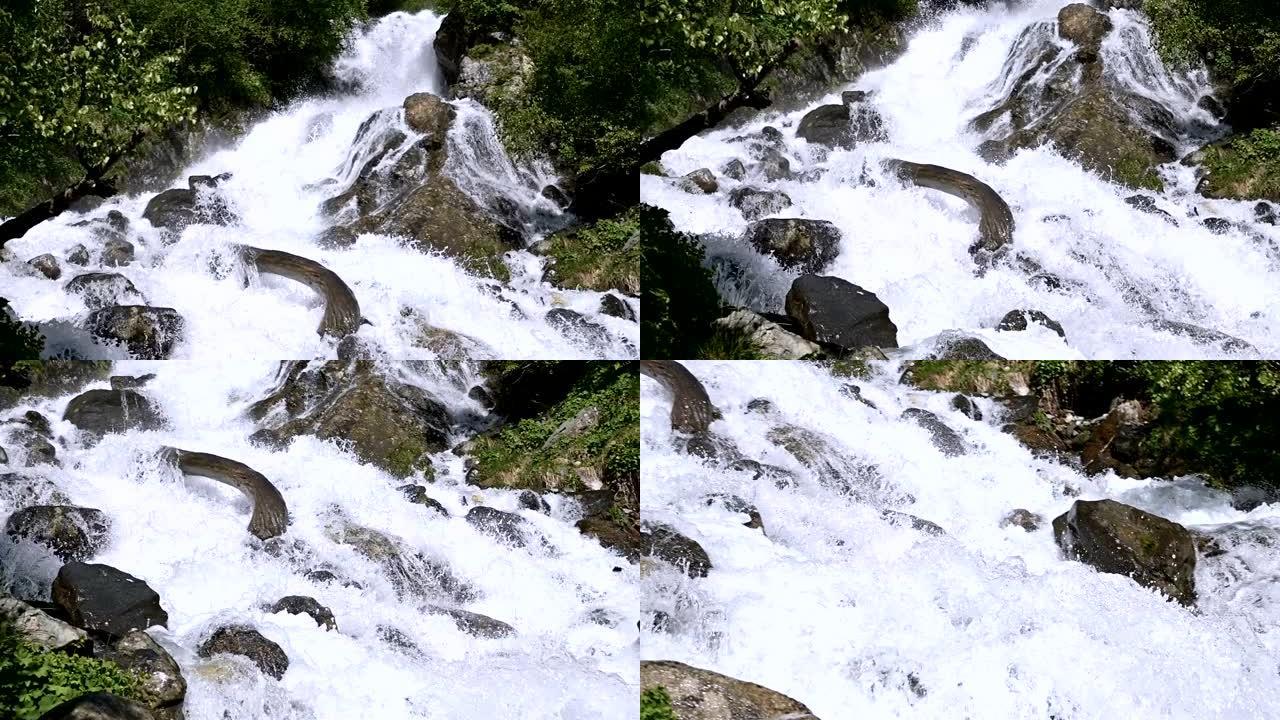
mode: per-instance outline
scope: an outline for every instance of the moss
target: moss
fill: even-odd
[[[1029,361],[924,360],[912,362],[903,377],[903,381],[922,389],[956,392],[984,395],[1001,395],[1016,394],[1016,389],[1027,385],[1035,367],[1035,362]]]
[[[768,359],[763,353],[760,348],[749,336],[737,331],[716,327],[697,347],[693,356],[698,359],[717,360],[763,360]]]
[[[601,291],[618,290],[630,295],[638,294],[640,289],[639,209],[633,208],[617,217],[598,221],[591,225],[557,233],[549,239],[545,253],[555,261],[549,270],[549,279],[560,287]]]
[[[640,171],[643,174],[665,177],[667,174],[662,165],[656,161],[650,161],[641,166]]]
[[[593,474],[607,484],[617,478],[631,477],[639,472],[639,377],[633,362],[593,362],[562,398],[538,414],[503,426],[497,432],[473,440],[469,452],[475,463],[470,481],[485,487],[527,488],[538,490],[552,489],[571,492],[585,489],[580,473]],[[555,433],[561,426],[592,408],[599,413],[597,422],[576,433]]]
[[[640,720],[679,720],[672,707],[669,694],[663,686],[653,686],[643,689],[640,700]]]
[[[1154,168],[1150,165],[1149,158],[1129,155],[1124,155],[1117,160],[1113,167],[1113,179],[1117,182],[1133,189],[1146,189],[1160,192],[1164,191],[1164,182]]]
[[[61,703],[89,692],[108,692],[131,699],[145,701],[141,691],[143,678],[139,674],[129,671],[110,661],[56,651],[48,651],[25,641],[8,625],[0,624],[0,716],[17,720],[34,720]]]
[[[426,480],[434,480],[434,468],[431,464],[425,447],[422,443],[414,440],[406,440],[395,447],[386,457],[383,467],[390,473],[399,478],[406,478],[416,473],[421,472]]]
[[[1204,164],[1207,174],[1201,187],[1202,192],[1209,197],[1245,200],[1258,198],[1280,201],[1280,131],[1268,129],[1257,129],[1247,135],[1237,136],[1226,143],[1209,147],[1204,152]]]

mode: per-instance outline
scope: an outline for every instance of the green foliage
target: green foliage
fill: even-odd
[[[710,270],[703,266],[704,252],[695,238],[675,231],[665,210],[643,204],[640,209],[641,241],[641,348],[646,358],[696,358],[699,347],[710,338],[713,321],[720,315],[720,298],[713,284]]]
[[[60,703],[90,692],[102,691],[133,699],[140,699],[141,678],[109,661],[45,650],[26,642],[9,625],[0,625],[0,716],[17,720],[34,720]]]
[[[0,76],[0,137],[5,140],[6,152],[0,156],[0,177],[22,176],[35,163],[54,156],[75,157],[85,173],[98,178],[121,156],[135,147],[147,133],[193,117],[192,87],[178,85],[173,78],[179,56],[152,52],[149,48],[150,32],[137,28],[131,19],[106,12],[100,4],[62,0],[36,0],[29,13],[17,14],[0,9],[0,62],[6,69]]]
[[[1147,0],[1143,8],[1151,20],[1158,50],[1167,61],[1181,65],[1205,61],[1218,80],[1229,87],[1231,102],[1237,109],[1244,105],[1244,114],[1256,117],[1278,112],[1277,97],[1280,92],[1280,26],[1275,3],[1269,0]]]
[[[632,477],[639,472],[639,378],[634,362],[590,362],[563,396],[537,414],[503,426],[494,434],[476,439],[470,453],[476,462],[472,480],[481,485],[516,488],[581,490],[578,468],[595,468],[603,470],[604,479]],[[564,432],[553,439],[557,429],[591,407],[598,411],[598,421],[580,432]],[[520,370],[523,363],[496,364],[492,371],[500,375]]]
[[[45,340],[36,328],[25,324],[10,315],[9,304],[6,299],[0,297],[0,387],[23,388],[30,384],[29,377],[31,365],[38,362]]]
[[[762,353],[760,349],[750,337],[740,332],[713,327],[710,335],[700,342],[692,357],[697,359],[720,360],[759,360],[768,359]]]
[[[364,0],[110,0],[115,9],[150,31],[150,49],[157,54],[178,54],[182,59],[177,78],[180,84],[197,87],[202,107],[217,112],[244,107],[264,106],[317,85],[341,50],[355,24],[366,17]]]
[[[1208,194],[1215,197],[1228,197],[1241,199],[1264,198],[1280,201],[1280,131],[1269,129],[1255,129],[1251,133],[1234,137],[1226,144],[1212,146],[1206,149],[1204,164],[1207,170]]]
[[[618,217],[599,221],[592,225],[559,233],[549,239],[546,254],[556,260],[552,270],[555,284],[566,288],[602,291],[616,288],[632,295],[639,291],[640,243],[633,241],[639,232],[639,210],[633,208]]]
[[[665,688],[658,686],[643,689],[641,696],[640,709],[640,720],[679,720],[672,707],[670,697]]]

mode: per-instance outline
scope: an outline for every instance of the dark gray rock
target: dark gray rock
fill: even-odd
[[[946,536],[946,531],[940,526],[932,522],[907,513],[887,509],[881,511],[881,517],[895,525],[910,527],[914,530],[936,537]]]
[[[486,506],[475,506],[470,509],[466,516],[466,521],[482,533],[489,535],[503,542],[519,547],[523,547],[528,543],[527,528],[525,519],[515,514],[502,511]]]
[[[744,218],[750,222],[781,211],[792,205],[792,200],[785,192],[745,186],[737,188],[730,192],[730,204],[741,212]]]
[[[976,360],[989,361],[1005,359],[992,350],[978,338],[949,332],[942,335],[938,338],[935,348],[925,359],[934,360]]]
[[[66,505],[37,505],[19,510],[10,515],[5,524],[5,534],[16,541],[29,541],[48,548],[64,562],[84,561],[96,555],[106,544],[109,538],[111,527],[110,519],[100,510]]]
[[[1137,194],[1125,198],[1125,203],[1143,213],[1155,215],[1161,217],[1171,224],[1178,225],[1177,221],[1172,214],[1158,207],[1155,198],[1147,195]]]
[[[705,497],[705,504],[709,506],[718,506],[732,513],[744,514],[748,516],[748,521],[742,524],[747,528],[764,530],[763,520],[758,508],[739,496],[721,493],[716,493]]]
[[[980,421],[984,418],[980,409],[972,399],[963,394],[957,394],[953,399],[951,403],[952,407],[958,410],[963,414],[973,420]]]
[[[607,293],[602,297],[599,312],[602,314],[635,322],[637,318],[635,310],[625,301],[621,298],[611,293]]]
[[[105,242],[101,254],[102,264],[109,267],[120,267],[129,265],[135,259],[135,249],[132,243],[123,239],[110,239]]]
[[[156,377],[155,373],[150,373],[139,376],[110,376],[109,381],[113,390],[134,389],[139,388],[144,386]]]
[[[1038,530],[1044,522],[1044,518],[1037,514],[1024,509],[1015,509],[1002,518],[999,526],[1004,527],[1017,526],[1028,532],[1032,532]]]
[[[674,565],[691,578],[706,577],[712,566],[711,560],[704,549],[695,541],[681,534],[673,528],[667,525],[657,524],[642,531],[641,555]]]
[[[111,344],[123,345],[134,359],[161,360],[169,358],[185,327],[185,321],[174,308],[135,305],[103,307],[91,313],[86,323],[90,332],[97,340]]]
[[[1043,325],[1065,339],[1065,332],[1061,325],[1041,311],[1032,309],[1021,309],[1008,312],[997,325],[996,329],[1002,331],[1025,331],[1031,323]]]
[[[88,390],[72,399],[62,418],[69,421],[76,427],[94,436],[99,436],[110,433],[119,433],[134,429],[155,430],[164,426],[163,419],[147,398],[133,390],[110,390]]]
[[[521,508],[527,509],[546,514],[550,514],[550,507],[544,498],[537,493],[531,490],[522,490],[519,496],[518,502]]]
[[[64,291],[70,294],[78,295],[89,309],[95,310],[117,305],[144,301],[143,296],[129,279],[117,273],[104,273],[94,272],[79,275],[64,284]]]
[[[1195,603],[1195,582],[1196,550],[1193,536],[1185,527],[1163,518],[1112,500],[1087,501],[1077,500],[1067,512],[1053,520],[1054,537],[1067,559],[1080,561],[1102,572],[1125,575],[1142,585],[1156,590],[1185,605]]]
[[[452,619],[458,629],[472,636],[491,639],[507,637],[517,634],[515,628],[506,623],[484,615],[455,608],[436,606],[427,606],[426,611],[432,614],[445,615]]]
[[[203,658],[209,658],[219,654],[233,654],[248,658],[263,672],[277,679],[282,679],[290,663],[288,656],[278,644],[268,639],[255,629],[245,626],[225,626],[216,631],[199,646],[198,655]]]
[[[820,106],[809,112],[801,119],[796,131],[797,137],[812,143],[835,148],[852,148],[856,145],[851,129],[849,106],[832,104]]]
[[[1274,206],[1269,203],[1261,200],[1254,208],[1254,217],[1257,222],[1274,226],[1280,225],[1280,218]]]
[[[62,274],[62,269],[56,258],[52,254],[46,253],[28,260],[27,264],[49,280],[58,280]]]
[[[786,314],[796,321],[804,338],[843,350],[852,350],[864,347],[898,348],[896,326],[889,317],[889,309],[873,294],[841,278],[812,275],[803,275],[793,281],[785,302]]]
[[[1215,234],[1220,235],[1230,232],[1234,226],[1228,219],[1217,217],[1209,217],[1202,220],[1202,225]]]
[[[69,264],[83,267],[89,263],[90,259],[89,251],[85,245],[77,243],[77,244],[68,249],[64,257]]]
[[[837,227],[828,221],[791,218],[772,218],[754,222],[747,227],[745,239],[760,252],[774,257],[783,268],[796,269],[806,273],[816,273],[831,263],[838,256],[841,234]]]
[[[433,510],[446,517],[450,516],[447,509],[439,502],[429,497],[427,493],[427,488],[421,485],[413,484],[407,484],[398,488],[411,503],[424,505]]]
[[[966,445],[961,437],[934,413],[921,408],[909,408],[903,411],[901,418],[915,423],[926,429],[930,433],[932,442],[945,456],[958,456],[966,453]]]
[[[309,616],[320,626],[328,630],[337,630],[336,620],[331,610],[318,602],[315,598],[305,596],[291,595],[280,599],[270,608],[272,613],[286,612],[290,614],[304,614]]]
[[[593,322],[580,313],[566,308],[558,308],[548,311],[545,317],[548,324],[567,335],[579,337],[595,345],[606,344],[610,338],[608,331],[602,326]]]
[[[105,692],[93,692],[76,697],[57,706],[40,716],[37,720],[158,720],[147,707],[137,702]]]
[[[107,565],[71,562],[61,568],[52,586],[52,599],[73,625],[118,638],[136,630],[143,630],[154,625],[167,626],[168,615],[161,606],[159,595],[140,579]]]
[[[746,169],[741,160],[734,159],[727,162],[721,169],[721,174],[729,178],[736,180],[742,180],[746,175]]]

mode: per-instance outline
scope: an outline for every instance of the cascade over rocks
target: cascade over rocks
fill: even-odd
[[[1018,150],[1051,144],[1066,157],[1117,183],[1131,187],[1161,188],[1163,184],[1155,169],[1158,165],[1176,160],[1175,145],[1179,119],[1146,98],[1133,94],[1107,81],[1100,45],[1113,28],[1109,16],[1078,2],[1060,10],[1055,33],[1077,45],[1077,50],[1068,57],[1055,41],[1053,25],[1043,23],[1029,26],[1006,62],[1005,75],[1018,76],[1004,100],[972,121],[977,131],[1004,133],[985,142],[979,150],[990,162],[1006,159]]]
[[[799,270],[806,273],[818,273],[838,256],[841,234],[837,227],[829,221],[792,218],[774,218],[753,222],[746,230],[745,240],[762,253],[773,256],[783,268]]]
[[[156,227],[178,234],[187,226],[193,224],[207,224],[228,225],[236,221],[235,215],[217,194],[205,195],[216,189],[217,185],[232,176],[227,173],[216,176],[192,176],[188,178],[188,188],[168,189],[154,196],[148,203],[142,217]]]
[[[528,535],[527,522],[522,516],[485,506],[474,506],[466,514],[467,523],[483,533],[491,536],[505,543],[519,547],[524,547],[528,542]]]
[[[5,524],[5,534],[14,541],[26,540],[48,548],[64,562],[84,561],[96,555],[108,543],[111,527],[110,518],[101,510],[64,505],[38,505],[21,509],[9,516]]]
[[[229,654],[238,655],[248,658],[264,673],[278,680],[282,679],[290,664],[290,660],[285,652],[278,644],[262,635],[258,630],[246,626],[234,625],[221,627],[199,646],[198,655],[203,658],[209,658],[219,654]]]
[[[910,497],[883,477],[876,466],[847,455],[839,448],[838,444],[822,434],[796,425],[781,424],[766,432],[766,439],[790,454],[802,465],[808,468],[822,485],[849,495],[859,502],[878,507],[895,504]]]
[[[421,93],[407,97],[403,106],[406,123],[422,137],[412,138],[385,121],[385,110],[370,117],[361,128],[354,143],[378,148],[361,168],[353,184],[324,202],[323,209],[340,223],[336,236],[353,240],[358,234],[372,232],[403,236],[424,252],[441,252],[464,263],[469,268],[505,276],[502,254],[521,245],[521,232],[497,221],[457,186],[444,172],[449,153],[447,131],[457,116],[454,108],[432,95]],[[387,167],[386,158],[396,158]]]
[[[69,294],[78,295],[89,309],[96,310],[132,302],[145,302],[142,295],[128,278],[116,273],[91,272],[78,275],[64,285],[64,291]]]
[[[429,454],[448,449],[449,417],[444,405],[421,388],[399,381],[379,368],[373,360],[357,359],[349,362],[333,361],[318,363],[294,362],[282,366],[282,383],[266,397],[250,406],[249,415],[286,442],[299,435],[311,435],[322,440],[335,439],[345,441],[358,457],[398,477],[406,477],[419,470],[430,468]]]
[[[164,360],[170,357],[177,342],[181,339],[186,322],[174,308],[130,305],[104,307],[91,313],[86,323],[91,334],[99,341],[124,346],[133,358],[144,360]]]
[[[647,661],[641,661],[641,683],[643,689],[662,688],[670,696],[673,709],[680,720],[733,720],[753,718],[773,720],[819,720],[806,706],[791,698],[762,686],[674,661]]]
[[[140,579],[107,565],[71,562],[61,568],[52,586],[52,599],[75,626],[112,636],[119,637],[136,630],[143,630],[154,625],[167,626],[168,614],[161,606],[159,595]]]
[[[154,430],[165,426],[163,418],[146,397],[134,390],[114,390],[98,389],[84,392],[71,400],[62,418],[94,438],[111,433],[121,433],[133,430]]]
[[[1088,501],[1077,500],[1067,512],[1053,520],[1055,539],[1068,559],[1079,560],[1103,572],[1129,576],[1141,585],[1155,589],[1184,605],[1192,605],[1195,601],[1195,580],[1196,550],[1192,534],[1181,525],[1130,506],[1111,500]]]
[[[326,533],[332,541],[352,547],[359,554],[379,565],[401,597],[418,597],[426,599],[444,598],[458,604],[470,602],[479,597],[474,589],[455,576],[446,565],[415,550],[399,539],[370,528],[361,526],[339,517],[326,524]]]
[[[871,105],[859,97],[849,96],[849,102],[819,106],[805,115],[797,127],[796,136],[811,143],[839,149],[851,149],[861,143],[880,141],[888,137],[883,127],[883,120]]]
[[[870,346],[897,348],[897,328],[889,316],[889,309],[873,294],[841,278],[812,275],[803,275],[793,281],[786,297],[786,313],[798,322],[803,337],[809,340],[844,351]]]

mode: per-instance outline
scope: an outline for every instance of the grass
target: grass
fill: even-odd
[[[633,295],[638,293],[640,285],[639,274],[640,242],[630,242],[639,232],[639,209],[633,208],[618,217],[602,220],[592,225],[562,232],[550,238],[546,253],[555,260],[551,273],[556,285],[571,289],[585,289],[599,291],[614,289]]]
[[[1240,199],[1252,199],[1263,198],[1280,202],[1280,131],[1272,129],[1257,129],[1248,134],[1232,138],[1228,143],[1206,148],[1204,165],[1208,172],[1206,179],[1206,193],[1212,197]]]

